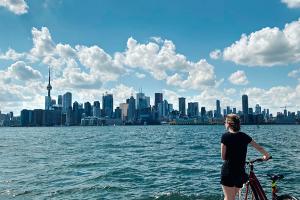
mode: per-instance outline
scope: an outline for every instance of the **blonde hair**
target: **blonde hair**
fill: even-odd
[[[228,114],[226,117],[227,124],[229,125],[229,128],[236,132],[239,131],[240,131],[240,119],[238,115],[234,114]]]

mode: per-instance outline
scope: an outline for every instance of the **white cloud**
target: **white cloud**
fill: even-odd
[[[203,87],[207,87],[216,86],[217,81],[214,72],[214,67],[208,63],[205,59],[202,59],[197,62],[188,61],[185,56],[176,52],[176,48],[173,42],[168,40],[160,41],[158,42],[160,43],[150,42],[146,44],[142,44],[138,43],[135,39],[129,38],[127,42],[127,48],[125,52],[115,54],[115,59],[117,63],[123,64],[131,68],[137,68],[142,69],[151,74],[155,79],[160,80],[165,80],[167,84],[192,89],[202,89]]]
[[[222,53],[220,49],[215,49],[214,51],[210,52],[210,58],[214,59],[218,59],[222,57]]]
[[[249,82],[246,75],[244,71],[239,70],[231,74],[229,78],[228,79],[232,84],[239,85],[247,85]]]
[[[109,81],[116,80],[121,74],[125,72],[125,70],[122,65],[115,64],[111,56],[104,51],[104,50],[97,46],[88,47],[84,46],[78,46],[80,45],[76,46],[77,54],[80,62],[85,66],[90,69],[90,75],[95,76],[100,80],[104,82]]]
[[[184,79],[177,73],[176,73],[166,79],[168,85],[172,85],[177,86],[182,88],[195,89],[200,89],[200,90],[204,89],[208,87],[216,86],[217,84],[216,77],[214,73],[214,67],[208,63],[207,62],[205,59],[201,60],[197,63],[192,63],[190,68],[186,79]]]
[[[42,74],[37,70],[34,69],[30,66],[26,65],[26,63],[22,61],[17,61],[17,62],[13,64],[4,71],[0,71],[0,76],[1,74],[0,81],[1,81],[5,83],[9,83],[13,80],[26,81],[34,80],[43,78],[42,77]]]
[[[52,55],[54,50],[55,50],[55,45],[53,41],[50,33],[47,27],[42,27],[39,31],[36,27],[32,28],[33,43],[33,47],[31,50],[31,54],[36,57],[39,58],[41,58]]]
[[[142,79],[146,77],[146,75],[142,73],[136,72],[135,75],[137,78]]]
[[[19,83],[15,81],[11,83],[7,84],[0,84],[0,99],[1,111],[6,112],[12,111],[16,114],[14,115],[19,115],[21,110],[25,108],[33,109],[36,108],[44,108],[44,96],[42,95],[45,90],[45,84],[44,84],[39,80],[35,80],[37,81],[27,81],[26,84],[24,82],[20,81]],[[0,73],[1,75],[1,70]],[[2,81],[1,79],[0,82]]]
[[[295,69],[297,70],[294,70],[288,73],[288,77],[295,78],[297,78],[298,77],[300,73],[300,69]]]
[[[28,7],[27,3],[23,0],[0,0],[0,8],[1,6],[6,8],[7,8],[7,9],[15,14],[20,15],[24,14],[28,12]]]
[[[300,8],[300,0],[281,0],[281,2],[286,4],[289,8]]]
[[[252,33],[247,36],[246,34],[243,34],[240,39],[228,47],[223,50],[223,56],[224,60],[232,61],[237,64],[251,66],[267,66],[269,67],[277,65],[284,65],[300,61],[300,19],[285,25],[283,31],[276,27],[272,28],[267,27],[260,30]]]
[[[0,54],[0,59],[7,60],[11,60],[15,61],[20,59],[23,58],[24,58],[25,54],[23,53],[18,53],[13,49],[9,48],[6,52],[5,54]]]

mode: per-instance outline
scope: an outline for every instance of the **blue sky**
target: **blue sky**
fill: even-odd
[[[272,112],[282,111],[282,106],[288,105],[291,111],[300,110],[298,100],[300,96],[299,74],[300,32],[300,0],[287,0],[245,1],[231,0],[144,1],[137,0],[125,1],[114,1],[44,0],[38,1],[28,0],[4,1],[0,0],[0,90],[0,109],[4,112],[13,111],[18,113],[22,108],[43,108],[47,82],[47,69],[49,65],[54,76],[52,93],[53,98],[68,91],[72,92],[75,100],[81,102],[99,100],[105,91],[114,93],[116,106],[141,88],[149,96],[153,97],[154,92],[163,92],[165,98],[177,108],[177,97],[186,96],[189,101],[197,101],[201,105],[213,110],[217,98],[221,100],[221,107],[229,106],[241,109],[241,95],[245,93],[249,95],[250,107],[258,103],[264,108],[270,108]]]

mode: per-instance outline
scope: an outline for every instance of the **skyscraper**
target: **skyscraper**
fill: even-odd
[[[258,104],[256,104],[255,109],[255,114],[261,114],[261,106]]]
[[[102,106],[103,112],[103,116],[106,117],[112,118],[113,116],[113,95],[111,94],[107,94],[107,92],[104,96],[103,94],[102,101]]]
[[[133,96],[131,96],[128,100],[127,98],[128,110],[128,120],[133,122],[134,120],[135,122],[136,114],[136,102]]]
[[[216,117],[219,118],[221,117],[221,113],[220,100],[216,100]]]
[[[248,104],[248,97],[245,93],[243,96],[242,94],[242,107],[243,117],[243,121],[244,123],[248,123],[249,119],[248,121],[248,113],[249,109]]]
[[[120,106],[121,112],[121,116],[122,120],[126,120],[128,116],[128,105],[130,104],[126,103],[120,103],[119,108]]]
[[[63,96],[62,104],[63,108],[63,112],[66,113],[69,108],[72,108],[72,93],[68,92],[66,92]]]
[[[194,117],[198,117],[199,115],[199,109],[198,102],[190,102],[189,101],[188,106],[187,112],[188,116],[193,118]]]
[[[100,106],[100,102],[98,101],[94,101],[93,108],[93,116],[96,117],[100,118],[101,114]]]
[[[158,108],[158,103],[161,103],[163,100],[163,93],[155,93],[155,100],[154,104],[156,109]]]
[[[58,100],[57,104],[60,106],[62,106],[62,95],[58,95]]]
[[[84,105],[84,112],[86,117],[91,116],[92,116],[92,107],[90,102],[85,102]]]
[[[200,111],[201,115],[202,119],[204,117],[206,117],[206,108],[205,107],[201,107],[201,113]]]
[[[180,114],[185,116],[186,114],[186,107],[185,98],[184,97],[180,97],[179,100],[179,112]]]

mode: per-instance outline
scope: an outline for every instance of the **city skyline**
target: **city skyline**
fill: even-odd
[[[13,112],[18,113],[23,109],[45,108],[45,87],[48,83],[48,68],[51,67],[51,77],[53,77],[51,94],[58,102],[58,96],[70,91],[79,103],[101,101],[102,95],[106,92],[113,94],[115,105],[119,105],[132,94],[136,94],[141,87],[145,94],[150,97],[150,104],[155,105],[155,93],[159,92],[178,109],[178,97],[185,97],[187,102],[199,102],[199,109],[204,106],[208,110],[214,110],[217,98],[222,102],[222,110],[228,106],[243,110],[240,98],[243,94],[249,95],[249,107],[255,108],[257,103],[264,108],[269,108],[271,113],[282,112],[285,106],[291,111],[300,110],[298,100],[300,96],[299,44],[297,34],[300,34],[299,5],[287,0],[277,0],[268,2],[255,0],[250,2],[220,1],[159,2],[145,2],[93,1],[83,3],[78,1],[49,1],[17,0],[0,3],[0,24],[2,28],[0,35],[0,109],[3,113]],[[273,12],[277,13],[275,18]]]

